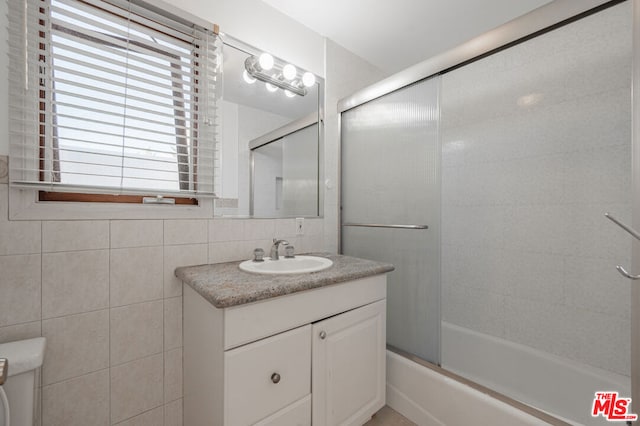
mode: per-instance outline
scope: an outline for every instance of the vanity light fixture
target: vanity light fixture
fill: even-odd
[[[315,75],[309,72],[305,72],[302,77],[302,81],[304,85],[304,86],[309,87],[313,86],[315,83]]]
[[[291,64],[287,64],[282,68],[282,73],[283,77],[287,80],[294,80],[297,74],[297,70],[295,66]]]
[[[270,83],[266,82],[265,84],[266,88],[269,92],[274,92],[278,90],[278,87]]]
[[[272,69],[274,65],[274,60],[273,56],[267,53],[263,53],[259,56],[259,60],[258,60],[260,67],[263,71],[268,71]]]
[[[296,94],[304,97],[307,93],[307,87],[312,87],[315,83],[315,75],[309,72],[304,72],[301,78],[297,78],[298,74],[296,67],[291,64],[279,65],[269,53],[263,53],[258,57],[251,55],[245,61],[245,69],[243,76],[246,82],[251,84],[249,79],[256,79],[266,83],[267,90],[274,92],[279,88],[283,89],[288,97],[292,97]],[[264,71],[270,71],[268,74]]]
[[[255,83],[257,80],[248,73],[246,69],[243,72],[243,78],[246,83],[251,84]]]

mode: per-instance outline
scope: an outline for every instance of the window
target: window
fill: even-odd
[[[218,154],[216,105],[220,96],[219,72],[221,44],[215,32],[151,8],[136,0],[24,0],[9,2],[10,76],[10,179],[13,186],[32,187],[57,192],[204,197],[215,195],[214,183],[219,169]]]

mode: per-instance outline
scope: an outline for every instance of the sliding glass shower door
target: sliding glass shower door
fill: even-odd
[[[631,397],[631,357],[631,318],[631,282],[616,271],[616,264],[640,272],[632,256],[632,237],[605,217],[606,212],[631,225],[633,192],[632,181],[631,89],[632,37],[631,2],[611,2],[591,13],[490,54],[444,70],[436,77],[410,85],[342,113],[342,247],[345,254],[394,263],[397,270],[389,275],[387,327],[389,344],[500,393],[575,424],[592,425],[608,424],[604,418],[591,416],[596,392],[619,392],[620,397]],[[640,414],[637,398],[632,411]]]
[[[442,366],[509,396],[581,424],[606,424],[605,419],[591,417],[594,393],[615,390],[630,398],[630,281],[616,272],[615,265],[631,265],[631,237],[603,216],[607,212],[631,224],[631,4],[627,1],[442,75],[441,123],[442,165]]]
[[[393,263],[397,269],[388,276],[387,340],[388,344],[432,362],[439,363],[440,357],[440,257],[439,252],[440,192],[438,126],[438,79],[420,82],[348,111],[342,114],[342,250],[344,254]]]

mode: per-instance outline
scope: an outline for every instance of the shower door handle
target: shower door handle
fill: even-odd
[[[613,222],[628,233],[635,238],[640,241],[640,234],[635,230],[629,226],[612,216],[608,213],[609,212],[605,213],[605,217]],[[616,268],[620,274],[629,279],[634,280],[640,280],[640,275],[632,275],[623,267],[617,264]]]
[[[388,224],[366,223],[344,223],[343,226],[350,227],[364,227],[381,228],[404,229],[423,230],[428,229],[428,225],[415,225],[393,224]]]
[[[604,214],[606,218],[612,221],[613,222],[628,233],[635,238],[640,241],[640,233],[639,233],[635,230],[614,217],[609,213],[608,212]]]

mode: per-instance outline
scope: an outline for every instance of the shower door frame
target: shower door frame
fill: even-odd
[[[338,125],[341,130],[341,113],[417,82],[460,67],[540,35],[627,0],[554,0],[549,3],[446,52],[426,60],[354,93],[338,102]],[[632,2],[633,12],[633,74],[630,78],[632,85],[632,185],[630,197],[632,197],[632,222],[635,229],[640,229],[640,0],[628,0]],[[632,396],[635,407],[640,407],[640,281],[631,287],[631,358],[630,373]],[[395,348],[388,348],[397,353],[421,364],[438,369],[444,374],[473,386],[532,414],[546,421],[552,420],[548,415],[518,402],[467,380]],[[631,273],[640,273],[640,242],[633,240]],[[338,244],[342,253],[342,235],[343,219],[340,213],[338,232]],[[341,151],[342,135],[340,134],[338,149]],[[640,408],[632,408],[631,412],[640,413]],[[338,174],[342,175],[340,161]],[[342,201],[342,193],[338,197]],[[559,424],[567,424],[559,420]],[[633,423],[640,424],[640,420]]]

